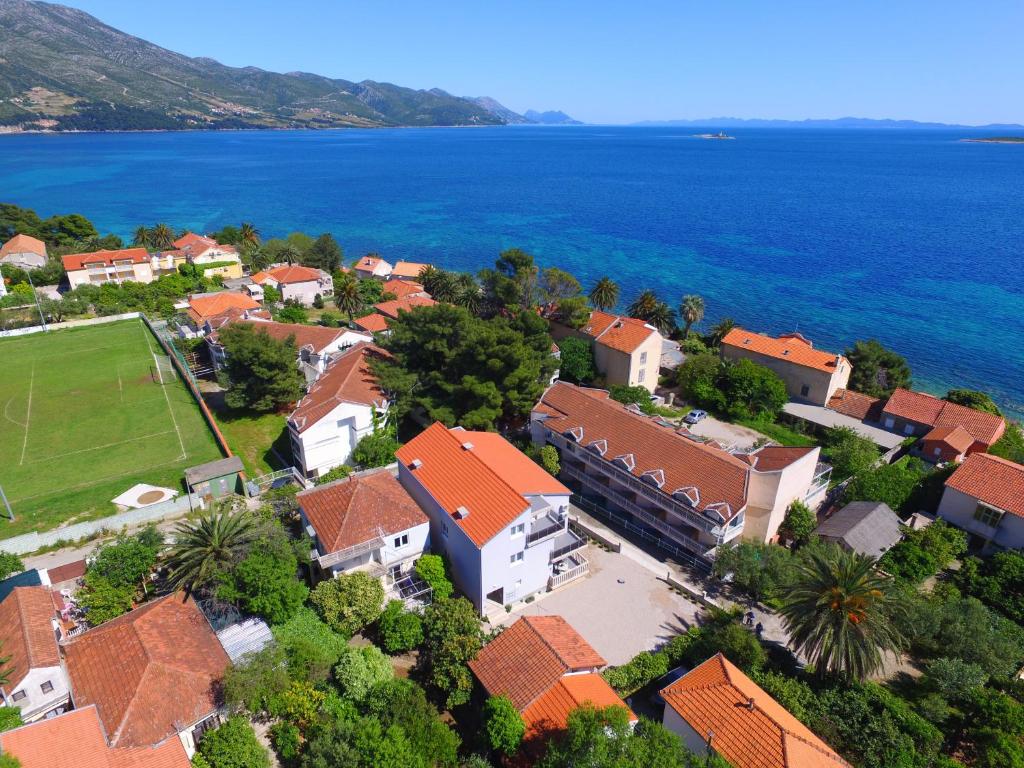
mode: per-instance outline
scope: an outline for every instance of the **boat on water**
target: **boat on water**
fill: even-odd
[[[718,133],[714,133],[700,134],[696,135],[697,138],[707,139],[722,140],[732,140],[736,137],[728,135],[723,131],[719,131]]]

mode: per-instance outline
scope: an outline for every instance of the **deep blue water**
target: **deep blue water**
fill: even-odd
[[[428,261],[452,269],[478,269],[510,245],[524,247],[544,265],[559,265],[588,283],[605,273],[621,283],[625,302],[649,285],[675,306],[683,293],[700,292],[707,300],[707,324],[726,314],[752,329],[778,332],[798,329],[821,346],[838,351],[857,338],[876,337],[908,357],[918,386],[940,393],[952,385],[985,389],[1018,414],[1024,406],[1024,146],[961,143],[962,131],[836,131],[735,129],[735,142],[694,139],[690,128],[521,128],[369,130],[365,131],[42,135],[0,136],[0,199],[36,208],[41,214],[80,211],[104,230],[128,236],[137,224],[159,222],[206,231],[244,220],[255,222],[266,238],[296,230],[335,233],[350,258],[375,250],[389,258]]]

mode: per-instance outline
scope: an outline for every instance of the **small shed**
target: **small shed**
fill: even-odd
[[[902,537],[901,520],[887,504],[881,502],[857,501],[848,504],[820,524],[815,532],[821,539],[832,541],[849,551],[878,558],[898,543]]]
[[[184,475],[189,491],[197,494],[204,498],[220,498],[234,493],[238,490],[240,476],[244,468],[241,459],[237,456],[232,456],[186,469]]]

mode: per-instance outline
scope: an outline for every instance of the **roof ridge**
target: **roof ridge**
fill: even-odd
[[[17,594],[17,598],[16,603],[18,611],[20,628],[23,640],[27,653],[29,671],[33,666],[33,650],[28,631],[26,611],[24,602],[21,598],[20,587],[16,587],[11,594]]]
[[[561,655],[531,621],[527,621],[528,625],[534,633],[551,652],[567,672],[572,670],[564,660]],[[524,619],[542,618],[542,616],[534,616],[532,617],[524,617]],[[548,616],[551,618],[562,618],[553,616]]]
[[[822,746],[787,728],[780,726],[782,733],[803,743],[827,757],[834,760],[838,758],[838,763],[842,765],[850,765],[847,761],[834,750],[822,741],[827,749],[822,748]],[[783,738],[783,747],[784,755],[789,753]],[[817,738],[821,741],[819,737],[815,736]],[[788,766],[788,758],[786,764]]]

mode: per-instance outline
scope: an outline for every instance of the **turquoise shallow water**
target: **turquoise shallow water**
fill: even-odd
[[[838,350],[857,338],[875,336],[909,358],[918,386],[941,393],[951,385],[985,389],[1018,415],[1024,410],[1024,146],[959,143],[964,132],[898,131],[735,130],[735,142],[693,139],[694,129],[581,127],[513,128],[297,132],[38,135],[0,137],[0,199],[36,208],[42,214],[77,211],[93,219],[101,229],[128,235],[137,224],[160,221],[204,231],[248,219],[268,237],[294,230],[334,232],[351,258],[374,249],[388,258],[422,260],[457,269],[477,269],[513,244],[531,250],[543,264],[563,266],[586,282],[608,273],[621,283],[625,302],[649,285],[675,306],[682,293],[699,292],[707,299],[708,323],[726,314],[752,329],[776,332],[798,329],[821,346]]]

